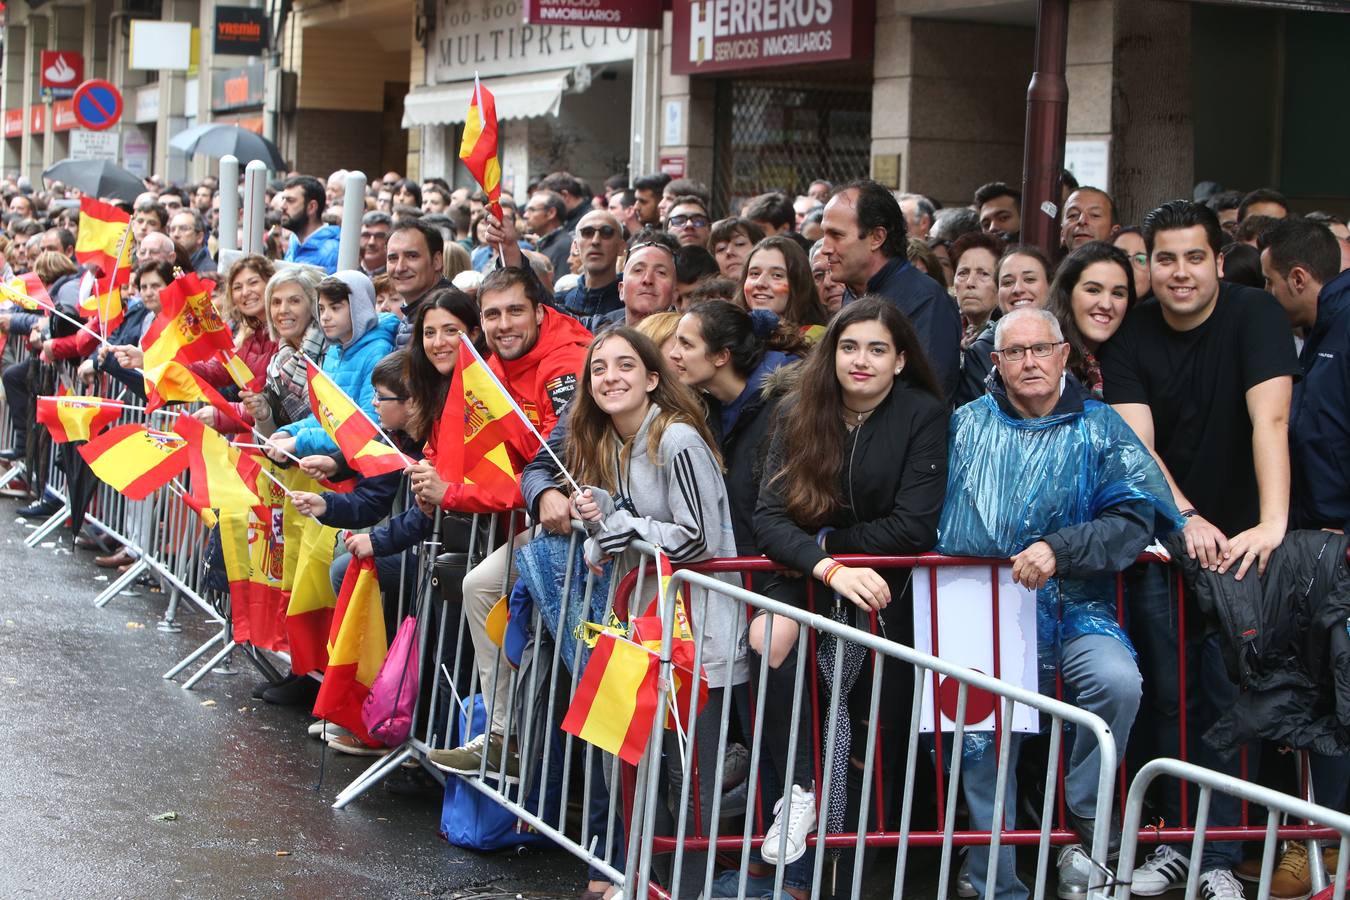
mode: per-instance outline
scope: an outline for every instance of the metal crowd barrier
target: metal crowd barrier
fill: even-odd
[[[1279,834],[1281,814],[1303,820],[1310,826],[1319,825],[1324,836],[1339,839],[1339,859],[1331,887],[1333,900],[1344,900],[1347,888],[1347,875],[1350,870],[1350,816],[1246,781],[1174,759],[1155,759],[1143,766],[1131,785],[1126,799],[1121,849],[1116,877],[1116,891],[1110,895],[1115,900],[1127,900],[1131,895],[1131,879],[1141,831],[1145,795],[1152,782],[1162,775],[1197,785],[1200,789],[1194,830],[1189,859],[1199,861],[1208,835],[1207,823],[1210,800],[1215,791],[1266,807],[1269,815],[1263,832],[1263,847],[1258,897],[1269,897]],[[1186,900],[1196,898],[1199,884],[1200,865],[1191,865],[1185,890]],[[1320,865],[1312,865],[1313,892],[1324,890],[1327,886],[1320,878]],[[1309,839],[1308,846],[1310,860],[1318,858],[1321,853],[1317,841]]]

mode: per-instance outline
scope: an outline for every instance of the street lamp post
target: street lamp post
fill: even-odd
[[[1028,90],[1022,200],[1022,241],[1039,247],[1053,258],[1058,241],[1060,190],[1060,176],[1063,166],[1067,113],[1068,89],[1065,75],[1069,0],[1038,0],[1036,43],[1036,66]]]

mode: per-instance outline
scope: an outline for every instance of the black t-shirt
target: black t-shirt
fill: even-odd
[[[1230,537],[1260,522],[1259,496],[1251,444],[1252,426],[1246,404],[1246,390],[1278,376],[1298,376],[1300,371],[1287,318],[1277,301],[1264,291],[1223,281],[1214,311],[1202,325],[1185,332],[1174,331],[1165,321],[1157,298],[1143,302],[1128,314],[1116,335],[1102,348],[1101,361],[1105,400],[1110,404],[1142,403],[1151,407],[1156,449],[1182,491],[1199,513]]]

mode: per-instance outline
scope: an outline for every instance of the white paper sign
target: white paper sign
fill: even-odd
[[[1064,166],[1078,181],[1080,185],[1095,187],[1101,190],[1109,191],[1109,139],[1066,140],[1065,145]]]
[[[931,603],[929,569],[916,570],[913,593],[915,649],[1033,692],[1038,690],[1036,608],[1036,593],[1012,582],[1010,566],[999,566],[999,666],[994,666],[994,620],[992,574],[990,566],[936,567],[937,603]],[[941,731],[954,731],[960,682],[940,676],[935,692],[932,672],[925,675],[920,723],[922,733],[934,732],[934,700],[942,714]],[[967,693],[966,732],[994,731],[996,708],[1001,709],[1002,701],[987,692],[970,688]],[[1038,712],[1018,704],[1012,725],[1015,732],[1034,733],[1039,729]]]
[[[81,160],[105,160],[117,162],[120,135],[116,130],[102,131],[92,131],[80,129],[70,131],[70,158]]]

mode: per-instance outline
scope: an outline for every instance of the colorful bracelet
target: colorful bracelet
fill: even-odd
[[[843,568],[843,564],[837,561],[832,561],[822,573],[820,579],[826,586],[830,586],[832,579],[839,569]]]

